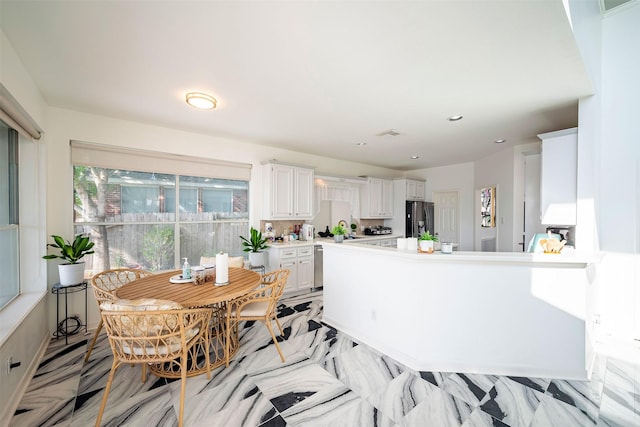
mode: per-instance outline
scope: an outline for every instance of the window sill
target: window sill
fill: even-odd
[[[0,311],[0,347],[2,346],[38,303],[47,295],[47,292],[42,291],[38,292],[24,293],[20,295],[12,301]]]

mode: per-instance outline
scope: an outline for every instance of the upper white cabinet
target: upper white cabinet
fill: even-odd
[[[564,130],[537,135],[542,141],[541,190],[540,200],[541,214],[541,223],[545,225],[576,225],[577,185],[577,127]]]
[[[425,200],[425,182],[423,181],[408,179],[404,179],[405,183],[406,193],[406,200],[421,200],[421,201]]]
[[[310,219],[312,215],[313,191],[313,180],[314,174],[313,169],[302,167],[272,163],[263,164],[263,173],[264,189],[263,194],[264,206],[263,213],[264,219]]]
[[[361,192],[361,218],[369,219],[372,218],[391,218],[393,215],[393,180],[369,177]]]

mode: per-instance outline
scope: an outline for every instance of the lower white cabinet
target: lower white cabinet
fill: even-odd
[[[271,246],[268,251],[268,270],[271,271],[278,269],[287,269],[291,272],[285,288],[284,292],[292,292],[311,289],[314,285],[314,275],[313,246],[293,247],[277,247]]]
[[[384,247],[396,247],[397,245],[397,237],[392,237],[394,238],[380,238],[368,240],[361,242],[363,244],[368,245],[372,245]]]

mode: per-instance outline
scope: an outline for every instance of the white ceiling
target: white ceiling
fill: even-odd
[[[387,1],[28,1],[1,0],[0,20],[3,29],[49,105],[165,126],[331,157],[336,157],[399,170],[409,170],[476,160],[508,146],[537,141],[536,134],[577,126],[577,99],[593,93],[561,0]],[[211,111],[197,111],[184,102],[185,92],[204,91],[218,98],[218,107]],[[399,136],[376,136],[390,128],[399,131]],[[447,116],[463,114],[464,120],[449,123]],[[508,139],[504,145],[493,144],[499,138]]]

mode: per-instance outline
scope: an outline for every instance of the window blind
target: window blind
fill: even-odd
[[[22,135],[28,138],[36,140],[40,139],[42,130],[38,126],[25,110],[21,107],[17,101],[0,82],[0,119],[9,126],[17,131]]]
[[[235,180],[250,181],[252,164],[227,161],[193,156],[189,156],[123,147],[76,141],[71,141],[71,156],[72,164],[79,165],[146,172],[166,173],[170,174]]]

